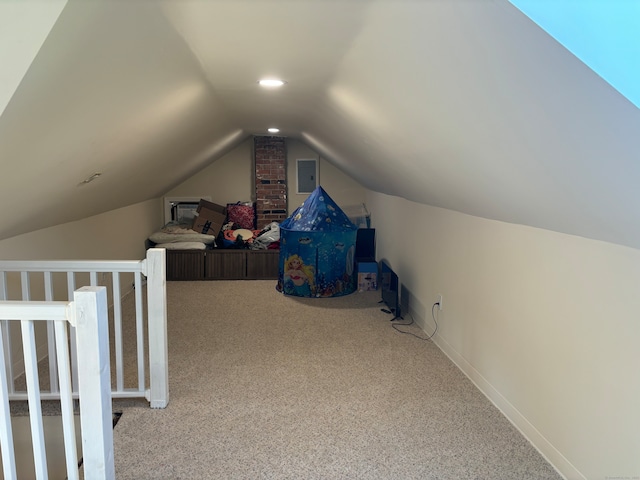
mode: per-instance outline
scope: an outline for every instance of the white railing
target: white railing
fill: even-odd
[[[110,384],[110,370],[106,287],[83,287],[75,291],[71,302],[40,301],[0,301],[0,320],[15,323],[20,322],[24,355],[35,475],[36,479],[47,479],[48,475],[37,361],[35,324],[44,321],[53,324],[57,363],[59,370],[59,389],[63,427],[67,479],[79,479],[73,407],[70,360],[67,332],[67,323],[75,328],[77,343],[81,433],[84,477],[94,479],[114,479],[115,475]],[[8,380],[5,368],[0,368],[0,445],[4,478],[10,480],[18,479],[9,402]],[[0,330],[0,365],[4,362],[5,330]]]
[[[147,398],[152,408],[165,408],[169,401],[165,249],[148,249],[146,259],[136,261],[0,261],[0,300],[16,300],[29,301],[40,295],[43,301],[65,300],[70,301],[77,286],[98,286],[100,282],[110,284],[108,292],[113,307],[109,310],[113,370],[114,374],[111,384],[113,398]],[[27,400],[28,393],[18,387],[16,380],[21,378],[26,367],[13,345],[16,335],[12,335],[11,324],[7,321],[0,321],[2,331],[5,369],[10,400]],[[53,323],[49,322],[46,327],[47,345],[38,350],[38,361],[47,358],[49,367],[48,389],[42,389],[41,398],[45,400],[60,398],[57,359],[55,353],[55,336]],[[135,320],[124,322],[122,304],[122,279],[124,275],[133,275],[135,303]],[[73,397],[78,397],[78,339],[73,325],[69,333],[71,348],[71,378]],[[129,349],[135,357],[136,375],[130,374],[131,368],[124,368],[132,361],[125,353],[125,345],[130,346],[130,339],[126,332],[135,337],[135,346]],[[145,276],[146,280],[147,314],[145,318],[143,295]],[[148,357],[145,353],[145,341],[148,345]],[[145,339],[145,327],[149,333]],[[38,290],[37,294],[32,294],[32,290]]]

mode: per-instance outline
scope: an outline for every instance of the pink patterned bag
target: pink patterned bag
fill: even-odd
[[[245,203],[238,202],[234,204],[227,204],[227,222],[233,222],[233,228],[236,229],[240,228],[252,230],[256,228],[255,224],[256,220],[255,209],[254,203],[249,202]]]

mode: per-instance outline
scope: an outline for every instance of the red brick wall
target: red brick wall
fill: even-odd
[[[268,224],[274,221],[281,222],[287,218],[287,202],[286,193],[287,189],[286,174],[286,146],[284,137],[262,136],[255,136],[254,141],[254,157],[257,228],[261,229]]]

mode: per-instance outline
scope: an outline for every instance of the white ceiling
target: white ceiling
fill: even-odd
[[[236,0],[100,1],[69,0],[0,118],[0,200],[5,208],[0,221],[0,239],[158,197],[216,159],[250,135],[264,133],[269,126],[279,126],[284,136],[299,138],[365,186],[373,190],[469,214],[558,231],[640,248],[639,141],[640,111],[505,0]],[[257,86],[257,79],[272,74],[288,81],[284,89],[267,91]],[[81,180],[98,171],[104,175],[91,184],[78,186]]]

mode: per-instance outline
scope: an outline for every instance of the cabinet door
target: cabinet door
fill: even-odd
[[[204,279],[204,267],[205,251],[199,250],[167,250],[166,255],[166,279],[170,281],[175,280],[200,280]]]
[[[252,279],[278,279],[279,259],[279,251],[275,250],[256,250],[256,251],[247,251],[247,278]]]
[[[242,250],[209,250],[205,260],[205,277],[208,279],[246,279],[246,252]]]

